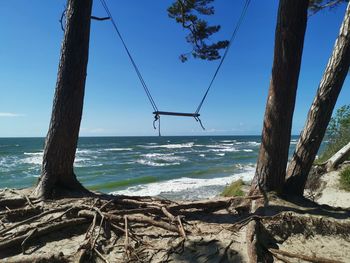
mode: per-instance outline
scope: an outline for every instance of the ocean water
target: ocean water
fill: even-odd
[[[173,199],[195,199],[211,197],[218,195],[226,185],[241,178],[245,181],[250,181],[253,176],[260,143],[260,136],[198,136],[196,137],[83,137],[79,139],[74,168],[79,180],[89,189],[118,194],[161,196]],[[0,138],[0,188],[19,188],[33,186],[36,182],[40,174],[40,170],[43,154],[44,138]],[[297,138],[292,136],[290,154],[294,149]]]

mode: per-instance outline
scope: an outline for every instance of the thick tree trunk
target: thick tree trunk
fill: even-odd
[[[48,133],[46,138],[41,175],[35,193],[43,198],[51,198],[63,191],[77,191],[82,192],[86,191],[78,181],[74,173],[73,168],[82,114],[85,84],[87,69],[89,45],[90,25],[90,21],[92,5],[92,0],[68,0],[68,5],[66,15],[66,26],[61,50],[61,54],[51,119]]]
[[[279,6],[275,38],[274,58],[272,72],[272,76],[270,84],[263,126],[262,138],[255,176],[252,183],[251,193],[258,191],[272,191],[281,192],[283,187],[285,176],[288,157],[288,152],[290,141],[292,120],[301,61],[305,33],[307,21],[308,0],[281,0]]]
[[[311,107],[309,111],[307,120],[297,145],[291,161],[288,167],[285,188],[285,193],[302,196],[303,194],[307,178],[325,133],[338,97],[349,69],[350,61],[350,4],[349,2],[340,31],[339,35],[335,43],[332,55],[329,60],[326,69]]]

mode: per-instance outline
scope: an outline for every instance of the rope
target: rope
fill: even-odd
[[[115,30],[122,43],[133,66],[139,79],[142,86],[155,112],[158,112],[158,109],[154,100],[143,78],[141,73],[134,60],[123,38],[109,9],[105,0],[100,0],[103,7],[108,15]],[[240,27],[243,21],[247,11],[249,5],[252,0],[246,0],[240,16],[231,37],[227,47],[214,74],[206,91],[200,103],[196,110],[195,114],[199,114],[199,112],[208,94],[224,61]],[[159,136],[161,136],[160,131],[160,118],[159,114],[156,114],[154,119],[153,126],[156,130],[155,124],[158,120],[159,126],[158,128],[159,132]],[[204,128],[201,121],[198,116],[194,119],[201,125],[204,130]]]
[[[217,68],[214,74],[206,91],[199,105],[196,110],[195,114],[199,113],[200,110],[202,106],[215,79],[225,59],[233,41],[234,40],[239,29],[243,21],[247,11],[249,5],[251,1],[252,0],[246,0],[240,16],[237,23],[235,28],[232,34],[231,38],[227,47]]]
[[[100,0],[101,3],[106,12],[110,18],[112,24],[122,43],[126,51],[128,56],[131,61],[134,68],[140,81],[151,104],[154,110],[154,111],[158,111],[158,109],[154,100],[142,76],[140,71],[137,66],[128,48],[127,47],[125,42],[122,36],[110,11],[105,1],[106,0]]]

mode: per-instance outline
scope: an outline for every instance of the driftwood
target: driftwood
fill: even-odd
[[[349,157],[350,157],[350,142],[342,148],[335,154],[329,159],[327,160],[326,164],[326,168],[327,172],[334,170],[343,162]]]

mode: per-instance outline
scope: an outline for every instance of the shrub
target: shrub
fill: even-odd
[[[326,146],[325,145],[325,150],[321,153],[320,158],[316,160],[317,163],[321,163],[327,161],[331,157],[345,145],[350,142],[350,105],[345,105],[338,109],[336,113],[332,118],[328,125],[325,138],[328,142]]]
[[[343,170],[340,172],[340,187],[345,190],[348,191],[350,191],[350,166],[347,167]]]
[[[221,194],[221,196],[229,197],[234,196],[243,196],[244,194],[242,188],[244,184],[243,180],[241,179],[240,179],[236,181],[225,187],[225,188]]]

